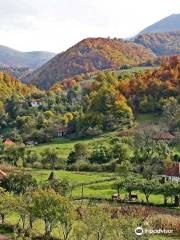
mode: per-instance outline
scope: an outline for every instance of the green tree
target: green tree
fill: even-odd
[[[134,150],[135,148],[134,155],[134,159],[133,157],[132,161],[134,164],[135,170],[142,174],[147,179],[151,180],[153,175],[162,174],[166,163],[166,159],[170,158],[171,151],[166,143],[162,141],[158,141],[154,138],[157,136],[158,133],[159,132],[153,129],[150,129],[143,132],[141,132],[135,136],[134,145]]]
[[[158,181],[154,180],[149,180],[143,179],[139,181],[138,186],[139,190],[144,193],[146,200],[147,203],[149,203],[149,199],[150,195],[158,189],[159,185]]]
[[[121,178],[118,178],[114,184],[113,183],[113,188],[115,188],[116,189],[119,196],[120,196],[120,190],[122,190],[124,188],[125,180]]]
[[[124,176],[129,176],[131,173],[132,175],[133,167],[130,161],[126,160],[125,160],[123,161],[119,164],[116,165],[116,169],[115,170],[119,175]]]
[[[11,192],[18,194],[24,194],[27,190],[38,187],[37,186],[37,182],[30,174],[26,174],[22,173],[15,174],[11,173],[8,177],[2,179],[0,185],[2,187],[8,191]]]
[[[167,101],[163,108],[163,114],[162,114],[165,121],[168,126],[169,130],[172,131],[178,130],[180,127],[180,105],[175,98],[170,98],[168,102]]]
[[[59,155],[58,151],[57,151],[53,149],[48,148],[42,153],[43,159],[43,163],[50,165],[51,171],[52,169],[53,173],[56,167],[56,164],[61,160]]]
[[[0,215],[2,223],[3,225],[5,222],[5,217],[14,211],[15,209],[14,207],[16,202],[16,198],[11,194],[10,193],[5,191],[4,189],[0,188]]]
[[[35,117],[29,116],[18,116],[16,119],[16,125],[18,129],[19,129],[21,133],[26,134],[31,134],[31,133],[36,127],[36,122],[34,118]]]
[[[83,143],[78,143],[74,145],[74,151],[70,152],[70,154],[69,154],[67,163],[69,164],[73,164],[76,163],[77,169],[77,171],[79,171],[80,163],[85,160],[86,160],[88,152],[87,147],[87,145]]]
[[[29,230],[32,229],[32,221],[31,217],[32,215],[31,210],[32,206],[30,198],[29,199],[30,194],[25,193],[24,195],[21,195],[17,197],[17,199],[16,203],[14,207],[15,207],[15,211],[18,215],[18,221],[16,225],[15,230],[17,233],[17,237],[22,237],[22,238],[29,233]]]
[[[106,146],[100,145],[102,146],[98,147],[92,152],[90,158],[89,156],[89,160],[91,163],[104,164],[102,163],[107,163],[111,161],[113,157],[111,152],[110,149],[109,150]]]
[[[66,205],[68,201],[67,199],[54,192],[54,191],[49,189],[49,190],[42,191],[44,190],[39,190],[33,193],[32,196],[32,204],[33,202],[32,213],[34,218],[43,220],[45,224],[45,239],[49,239],[53,229],[58,226],[58,222],[65,224],[66,220],[65,219],[65,214],[67,213],[67,205]],[[69,211],[71,209],[69,208],[68,208]],[[65,230],[66,226],[64,226]],[[68,238],[63,238],[66,239]]]
[[[160,184],[157,190],[157,193],[162,194],[164,198],[164,203],[165,207],[167,205],[168,197],[170,197],[174,196],[180,192],[180,187],[178,183],[176,183],[169,181],[170,182],[166,182],[162,184]]]
[[[42,187],[45,188],[49,188],[53,189],[57,194],[58,192],[61,196],[65,196],[69,194],[71,190],[71,186],[70,182],[66,179],[61,179],[63,180],[51,180]]]
[[[16,145],[14,146],[15,145],[7,147],[4,150],[4,158],[5,162],[7,162],[15,166],[22,165],[24,166],[25,164],[25,147],[23,145],[17,146]]]
[[[42,158],[41,154],[38,153],[34,151],[30,150],[26,150],[25,157],[25,165],[27,166],[29,164],[31,165],[35,163],[36,162],[41,162]]]
[[[112,231],[113,227],[111,219],[109,210],[107,208],[106,210],[101,207],[96,206],[92,206],[88,208],[87,207],[86,212],[83,218],[83,221],[86,227],[86,229],[84,233],[84,239],[95,239],[97,240],[114,239],[114,231]]]
[[[113,145],[112,149],[113,157],[117,162],[119,164],[124,161],[129,160],[130,160],[131,156],[131,154],[132,150],[131,150],[129,145],[125,143],[117,142],[117,143]]]
[[[67,199],[63,199],[62,203],[60,204],[62,205],[61,212],[59,215],[59,222],[58,227],[60,231],[61,233],[62,231],[62,240],[69,240],[73,235],[75,231],[74,222],[75,224],[76,218],[76,217],[73,204]]]
[[[139,182],[140,180],[135,177],[131,176],[129,176],[126,180],[125,182],[124,180],[124,187],[126,191],[127,191],[129,195],[129,199],[131,199],[131,195],[132,191],[136,191],[139,190]]]

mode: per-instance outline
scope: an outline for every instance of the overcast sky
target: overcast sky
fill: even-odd
[[[130,37],[142,30],[142,29],[166,16],[176,13],[180,13],[180,0],[0,0],[0,44],[8,46],[22,51],[41,50],[56,52],[60,52],[65,50],[79,41],[85,38],[90,37]]]

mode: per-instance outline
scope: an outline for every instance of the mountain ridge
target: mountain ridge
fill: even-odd
[[[150,49],[158,56],[166,56],[179,55],[180,53],[180,30],[178,31],[173,31],[165,33],[159,32],[161,33],[146,33],[138,35],[134,40],[134,42],[138,44],[142,44],[145,47]]]
[[[79,74],[114,68],[117,68],[125,64],[129,64],[133,65],[142,63],[150,59],[154,59],[155,57],[151,50],[147,49],[143,46],[129,41],[124,41],[121,39],[97,38],[88,38],[81,41],[70,48],[66,51],[57,55],[47,63],[40,68],[36,70],[22,81],[29,82],[38,86],[46,89],[52,86],[56,82]]]
[[[164,32],[168,32],[180,30],[180,14],[172,14],[156,22],[142,30],[139,34],[150,33]]]
[[[2,45],[0,45],[0,65],[5,65],[8,67],[27,67],[31,69],[36,69],[40,67],[46,62],[48,61],[56,55],[57,54],[45,51],[36,51],[26,52],[22,52],[6,46]]]

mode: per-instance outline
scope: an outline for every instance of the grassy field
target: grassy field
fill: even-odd
[[[55,171],[56,179],[61,179],[65,178],[69,180],[72,185],[80,184],[88,184],[83,187],[83,197],[91,197],[105,199],[111,199],[112,195],[118,191],[114,187],[115,180],[107,180],[110,178],[117,177],[116,173],[105,173],[83,172],[74,172],[59,170]],[[119,131],[113,132],[105,133],[97,137],[86,139],[73,140],[65,138],[60,138],[54,139],[51,143],[43,144],[33,147],[31,149],[39,153],[43,152],[45,149],[50,148],[58,151],[60,156],[64,159],[67,159],[68,155],[73,149],[75,144],[79,143],[83,143],[87,144],[90,151],[99,145],[105,145],[110,146],[110,142],[114,137],[118,136]],[[27,172],[31,173],[38,182],[42,182],[47,181],[51,171],[43,169],[26,169]],[[140,124],[159,121],[160,117],[154,114],[141,114],[137,116],[136,122]],[[163,204],[163,196],[151,194],[149,200],[151,203],[159,205]],[[82,197],[82,186],[76,186],[72,192],[72,197],[77,198]],[[34,225],[34,230],[36,233],[43,234],[43,226],[42,222],[36,222]],[[179,239],[175,237],[163,236],[152,236],[151,240],[176,240]],[[6,221],[10,224],[15,224],[17,221],[17,217],[15,214],[10,216]],[[145,202],[145,197],[143,193],[137,192],[132,192],[138,195],[138,200]],[[4,234],[8,233],[8,230],[0,227],[0,234]],[[120,193],[122,200],[128,192],[122,191]],[[180,152],[180,145],[174,148],[174,152]],[[98,183],[97,181],[103,181]],[[91,184],[95,181],[96,183]],[[57,233],[55,231],[55,236]]]
[[[44,223],[42,221],[38,220],[36,220],[33,225],[33,229],[32,233],[34,233],[36,235],[42,236],[44,232]],[[152,240],[177,240],[179,239],[178,236],[166,235],[154,235],[147,239]],[[14,237],[14,234],[13,234],[11,229],[7,228],[4,227],[0,225],[0,234],[2,234],[6,236],[13,237]],[[18,217],[18,216],[14,214],[15,215],[11,215],[6,219],[6,223],[12,225],[17,223]],[[53,236],[57,237],[61,236],[59,234],[59,230],[55,228],[52,233],[53,235]],[[140,239],[139,237],[138,239]]]
[[[57,138],[52,141],[52,142],[45,144],[41,144],[35,147],[32,147],[32,149],[39,153],[43,152],[45,149],[49,148],[54,149],[58,151],[60,156],[64,159],[68,159],[67,158],[69,154],[73,149],[74,145],[78,143],[84,143],[88,145],[88,148],[90,151],[94,149],[96,146],[101,145],[109,145],[109,144],[113,137],[116,137],[120,131],[115,131],[117,132],[108,132],[101,135],[97,137],[87,139],[71,140],[73,139],[63,138]],[[156,121],[160,120],[159,119],[159,115],[153,114],[139,114],[137,117],[136,122],[140,124]]]
[[[41,144],[31,148],[34,150],[39,153],[43,152],[45,149],[49,148],[57,150],[62,158],[67,159],[67,158],[69,154],[73,149],[74,145],[78,143],[83,143],[88,145],[88,149],[91,150],[93,150],[96,146],[101,145],[108,145],[111,139],[117,135],[117,132],[110,132],[101,135],[97,137],[87,139],[73,140],[66,138],[57,138],[52,141],[52,142],[45,144]]]
[[[50,143],[46,144],[42,144],[32,148],[34,150],[40,153],[44,151],[47,148],[49,148],[57,150],[62,158],[67,159],[68,155],[72,151],[75,144],[79,143],[83,143],[87,144],[90,151],[99,145],[110,145],[110,141],[111,141],[113,137],[117,136],[119,132],[108,132],[110,133],[105,133],[97,137],[87,139],[73,140],[65,138],[61,138],[55,139]],[[56,171],[56,175],[58,179],[67,178],[70,182],[75,183],[83,183],[96,181],[105,179],[105,178],[114,176],[114,173],[81,173],[62,171],[58,170],[60,171]],[[84,196],[91,197],[97,197],[110,198],[115,191],[112,187],[113,181],[109,182],[98,183],[87,186],[84,187]],[[158,121],[160,118],[160,116],[156,114],[138,114],[136,122],[140,124]],[[50,173],[50,171],[46,170],[39,170],[33,169],[35,170],[30,170],[34,177],[39,181],[43,181],[47,180]],[[150,201],[156,204],[162,204],[163,200],[162,196],[152,195],[150,197]],[[81,196],[82,188],[78,187],[73,190],[73,197],[77,197]],[[139,200],[145,201],[145,197],[142,193],[138,193]],[[180,146],[178,146],[172,150],[175,152],[180,152]],[[124,197],[126,193],[122,191],[122,197]]]
[[[130,73],[143,72],[147,70],[155,69],[157,67],[133,67],[131,68],[122,70],[124,69],[122,69],[114,71],[118,74],[116,75],[120,75],[120,74],[125,72]]]
[[[140,124],[151,122],[156,122],[160,120],[160,115],[156,114],[149,113],[145,114],[139,114],[137,117],[136,121]]]
[[[57,179],[61,179],[65,178],[69,180],[70,182],[75,183],[84,183],[91,182],[103,179],[114,176],[114,174],[112,173],[97,173],[79,172],[81,173],[76,172],[72,172],[60,170],[56,170],[55,173]],[[49,176],[51,171],[49,170],[45,170],[33,169],[31,170],[26,170],[29,171],[35,177],[37,181],[45,181],[47,180]]]
[[[86,183],[86,184],[90,183],[91,184],[83,186],[83,196],[85,197],[106,198],[111,199],[112,195],[113,194],[117,192],[113,187],[115,180],[108,180],[110,178],[118,176],[114,173],[101,173],[79,172],[81,173],[76,172],[72,172],[60,170],[57,170],[55,173],[57,179],[61,179],[65,178],[69,180],[72,185],[80,184],[79,185]],[[29,172],[33,175],[36,180],[40,182],[43,181],[47,181],[51,171],[49,170],[34,170],[36,169],[30,170],[29,168],[28,172]],[[149,199],[150,202],[154,204],[163,204],[163,197],[160,195],[156,195],[152,194]],[[72,197],[81,197],[82,191],[82,187],[80,186],[76,186],[78,187],[73,188],[72,195]],[[144,194],[143,194],[139,192],[135,192],[138,196],[139,201],[141,201],[146,202]],[[123,198],[124,198],[127,193],[128,192],[123,191],[122,190],[120,194],[122,199]],[[107,181],[105,181],[97,183],[91,183],[98,181],[105,180],[107,179]]]
[[[86,183],[104,180],[116,176],[114,173],[99,173],[83,172],[79,173],[75,172],[70,172],[59,170],[55,172],[57,179],[67,178],[72,184],[77,184]],[[116,193],[116,189],[112,188],[115,180],[110,180],[112,181],[108,181],[97,183],[92,184],[84,186],[84,197],[90,197],[107,198],[111,199],[112,193]],[[51,171],[50,170],[38,169],[27,169],[26,171],[31,173],[32,174],[34,178],[36,178],[38,182],[45,181],[47,180],[49,175]],[[44,225],[42,221],[35,221],[33,226],[33,232],[39,235],[43,234]],[[150,202],[156,203],[157,204],[161,204],[163,201],[162,196],[155,195],[151,195],[153,196],[150,196]],[[17,223],[18,217],[16,214],[11,214],[6,221],[8,224],[12,225]],[[164,240],[168,239],[177,240],[178,238],[171,236],[172,237],[164,236],[152,236],[151,240]],[[75,197],[81,197],[82,192],[82,188],[80,186],[73,189],[72,196]],[[9,236],[13,236],[8,230],[1,227],[0,228],[0,233],[5,235],[8,234]],[[145,197],[142,193],[136,192],[138,195],[139,200],[141,200],[145,201]],[[54,236],[58,236],[58,231],[56,228],[53,232]],[[125,196],[126,192],[122,191],[121,195],[122,199]]]

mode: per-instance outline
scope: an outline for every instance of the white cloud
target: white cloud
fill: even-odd
[[[110,36],[115,37],[129,37],[151,24],[160,19],[174,13],[180,13],[180,0],[153,0],[149,1],[141,0],[61,0],[8,0],[0,0],[0,32],[1,40],[0,44],[7,45],[11,47],[26,51],[31,50],[45,50],[59,52],[64,50],[84,38],[89,37],[95,37],[100,36],[105,37]]]

